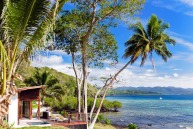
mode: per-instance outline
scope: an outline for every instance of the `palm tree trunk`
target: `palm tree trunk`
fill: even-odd
[[[155,73],[156,71],[156,69],[153,56],[152,52],[150,53],[152,65],[154,70]]]
[[[14,83],[10,82],[8,82],[6,88],[7,86],[6,91],[4,95],[0,95],[0,99],[1,97],[0,102],[0,127],[4,127],[5,126],[3,121],[5,116],[8,114],[9,106],[11,102],[11,98],[15,93],[16,95],[16,90],[18,89],[14,86],[11,85]]]

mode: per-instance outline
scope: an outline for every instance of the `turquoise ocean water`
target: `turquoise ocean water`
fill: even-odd
[[[114,124],[121,126],[126,126],[131,123],[135,123],[141,127],[141,129],[174,129],[192,127],[192,129],[193,129],[193,96],[189,95],[190,96],[182,95],[163,95],[159,96],[155,95],[147,96],[149,95],[145,96],[112,96],[106,97],[107,100],[114,101],[116,100],[122,102],[123,106],[119,111],[121,112],[111,113],[104,113],[111,121]]]

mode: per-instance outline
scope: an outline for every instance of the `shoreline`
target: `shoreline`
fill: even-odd
[[[139,128],[140,129],[193,129],[193,122],[191,123],[175,123],[161,124],[147,124],[149,123],[145,124],[136,124]],[[122,126],[112,123],[112,127],[113,126],[117,129],[124,129],[128,126]]]

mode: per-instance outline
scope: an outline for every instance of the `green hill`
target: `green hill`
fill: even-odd
[[[155,92],[147,91],[133,90],[122,90],[112,89],[108,91],[107,95],[159,95],[159,93]]]
[[[23,80],[27,79],[28,78],[33,76],[36,70],[36,69],[42,71],[42,73],[45,69],[47,71],[53,76],[59,80],[59,84],[67,87],[69,91],[70,89],[71,91],[76,90],[76,86],[75,79],[74,77],[61,72],[59,72],[56,70],[52,68],[46,67],[39,68],[30,66],[23,66],[19,68],[18,73],[18,74],[22,76]],[[88,85],[88,96],[92,96],[92,98],[95,94],[97,90],[95,87],[89,84]],[[23,82],[17,79],[15,82],[18,88],[19,87],[27,87],[27,85]]]

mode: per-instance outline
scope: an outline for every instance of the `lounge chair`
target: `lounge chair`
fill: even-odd
[[[60,115],[56,116],[58,117],[57,121],[60,122],[68,121],[68,118],[64,118],[64,117]]]
[[[50,113],[50,119],[51,121],[55,121],[59,118],[54,115]]]

